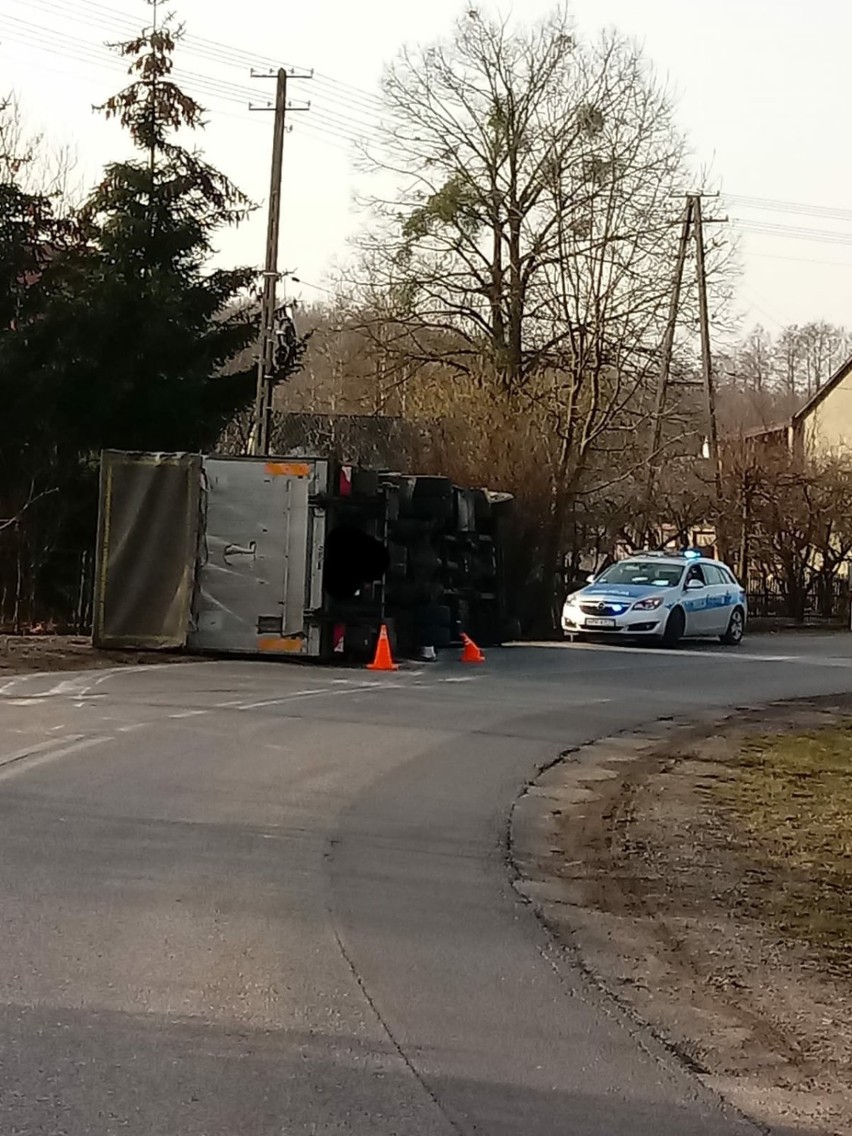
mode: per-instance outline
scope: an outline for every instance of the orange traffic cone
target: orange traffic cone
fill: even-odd
[[[395,671],[399,668],[393,661],[388,633],[386,625],[382,623],[377,643],[374,659],[372,663],[368,664],[366,669],[376,671]]]
[[[463,663],[472,663],[477,664],[485,662],[485,655],[476,644],[472,641],[468,635],[462,633],[461,637],[463,645],[463,651],[460,660]]]

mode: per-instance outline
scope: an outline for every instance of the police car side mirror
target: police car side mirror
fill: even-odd
[[[686,586],[686,590],[699,590],[704,588],[705,584],[701,581],[697,579],[692,579],[687,582]]]
[[[591,574],[586,577],[587,583],[591,584],[594,583],[594,582],[596,578],[594,574]]]

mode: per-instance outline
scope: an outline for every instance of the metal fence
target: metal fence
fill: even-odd
[[[833,579],[828,581],[815,577],[810,580],[801,594],[794,594],[777,579],[749,581],[748,592],[749,613],[751,618],[833,626],[850,626],[850,584],[848,579]]]
[[[94,596],[95,557],[92,548],[56,550],[39,569],[21,571],[15,550],[10,543],[0,541],[0,633],[44,631],[60,634],[85,635],[91,633]],[[751,578],[747,588],[750,618],[781,623],[796,623],[814,626],[850,627],[850,608],[852,597],[849,580],[844,578],[828,580],[813,576],[802,595],[792,595],[781,580],[773,578]],[[556,586],[559,597],[585,584],[585,578],[567,578]]]

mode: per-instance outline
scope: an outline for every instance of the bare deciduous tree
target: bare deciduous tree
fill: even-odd
[[[847,505],[852,475],[848,454],[808,460],[788,450],[785,444],[772,445],[760,440],[728,440],[724,454],[726,498],[725,507],[730,518],[739,517],[737,572],[743,581],[776,588],[784,600],[787,615],[801,623],[809,609],[831,616],[835,589],[848,568],[852,545],[852,530]]]
[[[13,92],[0,99],[0,182],[14,184],[23,192],[50,198],[56,217],[66,216],[82,201],[84,194],[82,183],[76,175],[77,155],[69,144],[52,142],[43,133],[27,129],[20,103]]]
[[[531,376],[570,363],[583,373],[596,365],[618,367],[637,347],[657,349],[668,294],[676,229],[671,195],[685,183],[684,146],[672,122],[672,106],[633,44],[613,35],[591,45],[580,44],[561,11],[533,29],[514,32],[472,11],[458,23],[451,42],[405,53],[386,73],[385,92],[389,115],[384,146],[369,156],[389,193],[371,198],[371,223],[361,242],[363,270],[356,293],[382,324],[395,323],[395,334],[383,344],[387,353],[418,362],[436,361],[429,333],[442,333],[441,360],[465,372],[497,378],[506,389],[520,390]]]
[[[847,358],[852,350],[852,339],[847,330],[821,320],[811,322],[795,329],[795,339],[797,351],[797,388],[809,398],[827,381],[837,366]]]
[[[650,422],[677,237],[677,196],[688,184],[684,142],[674,123],[672,104],[634,43],[612,33],[590,43],[579,40],[563,9],[531,28],[513,29],[472,9],[459,20],[449,41],[402,53],[383,80],[388,112],[382,145],[364,154],[382,189],[369,202],[371,220],[360,241],[360,269],[347,297],[366,335],[386,361],[386,377],[415,384],[435,368],[505,394],[508,413],[502,427],[512,429],[526,415],[548,439],[549,511],[545,572],[560,570],[570,521],[589,476],[602,486],[648,460],[635,438]],[[688,291],[682,316],[688,334],[691,315]],[[694,418],[672,436],[697,430]]]

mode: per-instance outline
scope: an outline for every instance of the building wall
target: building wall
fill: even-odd
[[[810,456],[826,456],[846,451],[852,453],[852,370],[817,405],[803,421],[805,451]]]

